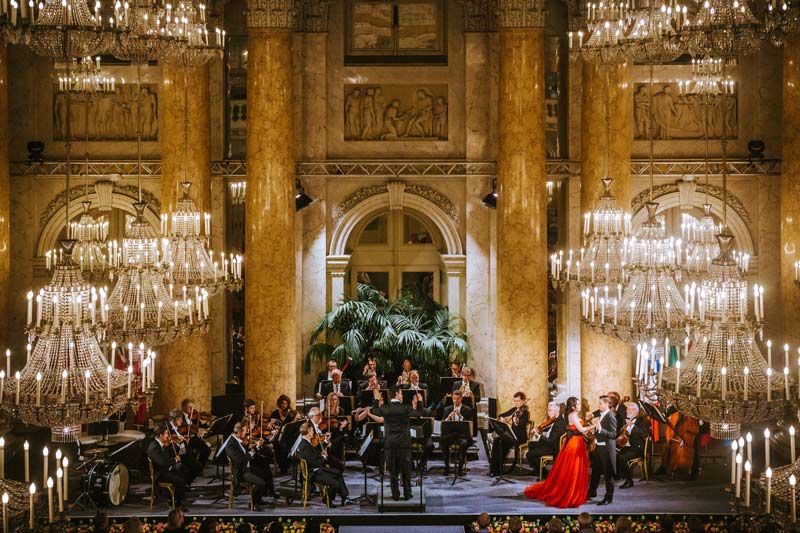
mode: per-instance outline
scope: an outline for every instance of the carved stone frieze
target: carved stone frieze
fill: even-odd
[[[544,28],[546,8],[545,0],[492,0],[495,5],[495,10],[497,17],[497,28],[504,29]]]
[[[247,22],[248,28],[279,29],[285,29],[292,30],[295,26],[295,17],[297,0],[247,0]]]
[[[58,91],[58,85],[54,85],[53,96],[53,135],[55,140],[63,140],[66,136],[66,128],[69,121],[73,138],[94,141],[116,141],[137,140],[137,116],[142,133],[142,140],[153,141],[158,140],[158,90],[155,84],[142,84],[137,93],[137,86],[132,84],[117,84],[114,92],[76,95],[71,97],[69,117],[67,113],[66,93]]]
[[[295,13],[295,30],[302,33],[324,33],[328,31],[328,12],[332,0],[296,0]]]
[[[464,31],[468,33],[475,32],[491,32],[496,31],[496,14],[491,0],[458,0],[463,7],[464,17]]]
[[[435,141],[448,140],[448,88],[447,84],[423,86],[408,84],[397,85],[345,85],[344,90],[344,139],[348,141],[392,141],[415,140]]]
[[[40,223],[43,228],[54,215],[58,211],[65,206],[66,191],[61,191],[48,203],[40,217]],[[139,188],[134,185],[120,185],[114,182],[113,193],[128,196],[132,199],[138,200]],[[147,203],[149,209],[157,214],[160,213],[160,201],[155,195],[148,191],[143,189],[141,192],[143,201]],[[77,203],[85,194],[85,185],[76,185],[69,190],[70,194],[70,203],[75,210],[74,213],[77,214]]]
[[[460,224],[460,216],[457,209],[447,196],[429,186],[417,184],[406,184],[402,190],[402,194],[410,194],[424,198],[433,203],[438,207],[456,224]],[[338,221],[354,207],[368,198],[389,192],[389,190],[386,184],[372,185],[362,187],[356,190],[345,198],[334,210],[334,221]]]
[[[740,198],[728,190],[727,197],[727,205],[735,211],[746,225],[751,226],[752,222],[751,217]],[[694,194],[706,195],[707,194],[720,200],[723,198],[723,190],[720,186],[702,183],[698,183]],[[670,183],[654,186],[652,196],[656,202],[659,197],[672,193],[680,192],[679,183]],[[649,188],[642,191],[634,197],[631,203],[631,209],[634,213],[639,211],[644,208],[646,203],[650,201],[650,191]]]

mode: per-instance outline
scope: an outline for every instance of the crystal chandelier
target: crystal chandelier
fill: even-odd
[[[239,181],[237,182],[230,182],[229,187],[230,197],[232,205],[238,206],[239,205],[243,205],[245,201],[246,187],[246,181]]]
[[[174,55],[183,47],[187,45],[188,41],[184,34],[180,36],[172,33],[173,26],[167,23],[167,11],[165,7],[159,7],[156,3],[144,2],[140,0],[134,0],[130,8],[130,13],[125,19],[125,27],[126,31],[117,41],[111,51],[115,58],[129,61],[138,67],[151,61],[160,59]]]
[[[126,344],[156,346],[171,342],[178,336],[206,330],[208,318],[208,292],[198,290],[193,294],[186,288],[177,292],[173,283],[167,287],[165,280],[166,269],[162,259],[160,242],[153,228],[144,218],[146,203],[135,203],[136,217],[127,230],[121,246],[112,242],[111,264],[116,282],[108,298],[108,317],[107,336],[122,345]]]
[[[587,2],[584,19],[586,20],[586,39],[582,30],[578,32],[578,51],[584,60],[595,63],[608,64],[618,64],[628,61],[630,52],[623,44],[633,20],[633,12],[629,3],[621,3],[617,4],[612,1],[600,1],[599,3]],[[573,33],[569,32],[568,36],[569,48],[573,49],[574,39]]]
[[[712,261],[719,253],[719,248],[716,237],[721,231],[721,224],[717,224],[711,214],[711,205],[707,203],[703,205],[704,216],[699,220],[687,213],[682,213],[681,232],[682,240],[686,243],[685,252],[684,268],[691,277],[709,273]]]
[[[782,46],[787,34],[800,32],[800,4],[793,0],[771,0],[765,3],[761,18],[763,21],[765,32],[775,46]]]
[[[204,291],[210,297],[221,289],[239,290],[242,283],[242,256],[232,254],[228,257],[223,253],[218,256],[219,260],[215,259],[213,251],[207,250],[208,238],[211,234],[210,221],[210,214],[200,212],[189,194],[191,182],[182,182],[181,186],[183,191],[182,198],[177,201],[175,209],[171,214],[161,215],[161,232],[163,236],[163,245],[164,263],[168,265],[167,276],[170,285],[182,285],[182,290],[191,294],[197,291]],[[201,223],[204,230],[201,234]]]
[[[754,53],[760,47],[763,34],[762,26],[753,14],[744,0],[704,0],[697,12],[688,25],[684,27],[681,37],[686,43],[686,47],[692,55],[699,56],[709,55],[716,58],[732,59],[742,55],[748,55]]]
[[[206,13],[206,5],[202,3],[195,4],[192,0],[181,0],[173,8],[172,4],[166,4],[166,23],[165,28],[167,33],[176,36],[186,41],[181,46],[172,48],[162,59],[169,64],[187,67],[203,65],[212,58],[220,57],[224,51],[226,32],[218,27],[210,38],[207,26]]]
[[[631,59],[638,62],[655,63],[667,63],[676,59],[684,52],[683,47],[677,33],[688,23],[687,6],[675,2],[651,0],[642,0],[633,13],[631,28],[625,40],[625,45],[630,51]]]

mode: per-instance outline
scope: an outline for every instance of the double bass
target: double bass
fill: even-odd
[[[700,430],[699,419],[679,413],[674,413],[668,417],[668,426],[665,433],[667,441],[662,460],[667,472],[673,477],[680,471],[691,472],[694,463],[695,453],[695,448],[698,444],[697,439]]]

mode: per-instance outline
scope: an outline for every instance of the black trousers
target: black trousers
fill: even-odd
[[[192,436],[188,443],[188,450],[196,461],[198,463],[203,467],[206,465],[211,452],[210,446],[203,440],[196,436]]]
[[[458,446],[458,461],[459,465],[463,465],[465,463],[467,448],[472,444],[472,439],[467,439],[462,435],[455,433],[453,433],[442,437],[440,442],[444,460],[445,467],[449,468],[450,455],[449,451],[452,446]]]
[[[617,468],[621,478],[622,477],[629,481],[632,481],[632,474],[630,469],[628,466],[628,461],[637,458],[643,457],[643,452],[641,449],[632,447],[625,447],[622,452],[619,453],[617,457]]]
[[[250,483],[253,487],[253,498],[255,503],[261,503],[264,495],[274,493],[271,472],[251,463],[250,468],[243,471],[238,474],[238,479]]]
[[[543,440],[537,441],[529,441],[528,448],[526,455],[526,461],[534,471],[538,474],[540,458],[547,455],[552,455],[555,459],[556,451],[552,445],[552,444]]]
[[[158,482],[173,483],[176,505],[183,502],[185,500],[187,491],[186,486],[186,479],[185,474],[181,473],[180,468],[172,468],[174,469],[159,472],[157,478]]]
[[[327,486],[329,491],[329,496],[331,500],[335,499],[338,494],[343,502],[349,494],[343,475],[340,471],[327,467],[323,467],[313,472],[311,476],[311,481]]]
[[[508,452],[516,447],[516,442],[505,440],[501,438],[497,438],[493,443],[490,462],[490,473],[500,474],[502,469],[504,460]]]
[[[595,494],[599,485],[600,475],[604,477],[606,491],[604,497],[605,500],[610,501],[613,499],[614,489],[614,480],[615,470],[612,461],[612,454],[616,454],[616,449],[611,447],[615,447],[616,443],[612,439],[604,446],[598,445],[592,456],[591,465],[591,478],[589,490],[589,494]]]
[[[411,452],[410,448],[399,448],[389,447],[384,449],[385,463],[390,475],[391,496],[396,499],[399,498],[399,477],[402,477],[403,489],[403,493],[406,498],[411,497],[411,484],[410,480],[411,462]]]
[[[186,484],[189,485],[198,477],[202,474],[203,468],[201,464],[187,446],[186,452],[180,455],[180,467],[186,478]]]

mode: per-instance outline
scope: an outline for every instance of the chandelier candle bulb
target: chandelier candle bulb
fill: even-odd
[[[29,490],[29,527],[31,531],[34,531],[35,521],[35,513],[34,515],[35,508],[34,504],[35,500],[36,487],[34,483],[31,483]]]
[[[663,374],[663,370],[665,361],[664,357],[662,356],[659,361],[660,363],[659,367],[658,380],[658,388],[660,389],[662,385]]]
[[[28,441],[26,440],[23,445],[24,455],[24,479],[25,483],[30,482],[29,457],[29,448],[30,446]]]
[[[145,325],[145,305],[142,301],[142,303],[140,303],[140,329],[144,329]]]
[[[745,438],[745,439],[747,443],[747,454],[746,459],[750,460],[751,458],[752,460],[752,438],[753,440],[752,433],[748,432]]]
[[[49,449],[45,445],[42,451],[43,459],[43,485],[46,484],[47,480],[49,476]]]
[[[37,372],[36,377],[36,407],[40,407],[41,403],[41,388],[42,376],[41,372]]]
[[[90,370],[87,369],[85,372],[85,396],[84,400],[86,405],[88,406],[89,402],[89,382],[91,374]]]
[[[680,372],[681,364],[679,359],[677,362],[676,360],[676,376],[675,389],[675,393],[678,394],[680,390]]]
[[[770,467],[770,430],[766,427],[764,431],[765,445],[765,467]]]
[[[34,295],[32,291],[29,291],[26,296],[27,300],[27,325],[30,326],[32,322],[33,318],[33,297]]]
[[[771,401],[772,391],[772,379],[773,371],[771,367],[766,368],[767,380],[767,401]]]
[[[69,500],[68,493],[68,485],[69,469],[68,471],[69,461],[65,455],[62,460],[62,464],[64,475],[63,485],[64,491],[64,500],[65,502]]]
[[[696,395],[699,400],[701,398],[701,394],[702,386],[701,388],[702,375],[702,371],[703,369],[702,364],[698,364],[696,369],[697,373],[697,391]]]
[[[790,395],[789,388],[789,369],[787,365],[783,370],[784,376],[785,400],[789,401],[789,393]]]
[[[111,399],[111,381],[112,367],[109,365],[107,368],[107,397],[110,401]]]
[[[123,308],[123,326],[122,330],[125,331],[127,330],[127,317],[129,309],[128,305],[124,305]]]
[[[63,505],[63,491],[62,487],[63,483],[63,472],[62,467],[58,466],[56,474],[57,474],[56,484],[57,494],[59,513],[63,513],[64,510]]]
[[[764,294],[764,290],[763,286],[759,286],[759,311],[760,319],[763,320],[764,318],[764,300],[763,298]]]
[[[742,466],[742,456],[741,452],[736,455],[736,467],[737,471],[736,475],[736,479],[735,496],[737,499],[741,497],[741,488]]]
[[[751,464],[748,460],[744,465],[745,473],[745,506],[748,507],[750,506],[750,493],[751,471]]]
[[[744,367],[743,371],[744,375],[744,401],[748,401],[749,399],[749,369],[748,367]]]
[[[178,310],[179,304],[177,300],[174,303],[174,327],[178,329]]]
[[[131,399],[132,385],[132,380],[133,366],[129,364],[128,368],[127,385],[127,397]]]
[[[4,492],[2,496],[2,511],[3,531],[6,532],[10,531],[9,529],[8,518],[7,505],[9,501],[9,496],[7,492]]]
[[[157,329],[161,329],[162,310],[163,306],[163,302],[159,300],[157,306]]]
[[[734,439],[731,444],[731,484],[735,486],[736,480],[736,458],[738,447],[738,442]]]
[[[793,524],[796,523],[796,486],[797,480],[794,474],[791,474],[789,478],[790,490],[791,494],[790,498],[791,506],[791,521]]]
[[[32,345],[29,343],[27,344],[26,345],[26,365],[30,360],[30,358],[32,349]]]
[[[10,368],[11,364],[11,353],[10,349],[6,349],[6,375],[11,376]]]
[[[111,365],[114,366],[115,364],[116,350],[117,346],[116,341],[112,341],[111,346],[111,352],[110,357]]]

